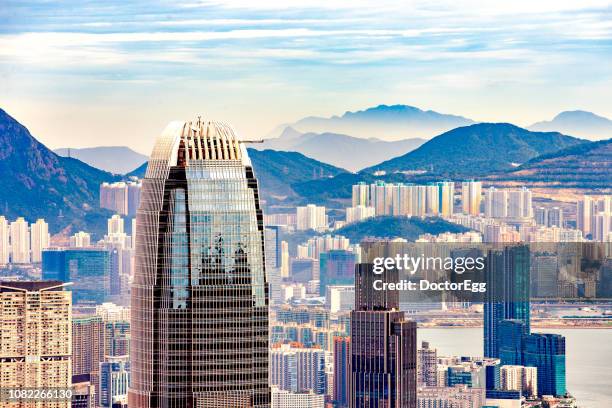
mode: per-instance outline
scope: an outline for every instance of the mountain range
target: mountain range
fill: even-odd
[[[582,140],[555,132],[534,132],[506,123],[480,123],[451,130],[435,137],[409,153],[383,162],[363,170],[366,174],[381,171],[388,173],[417,172],[444,178],[476,177],[514,168],[537,156],[550,153],[582,142]]]
[[[100,147],[80,148],[65,148],[55,149],[54,152],[59,155],[65,157],[72,157],[99,169],[118,174],[125,174],[148,160],[148,156],[139,153],[126,146],[98,146]]]
[[[473,120],[461,116],[444,114],[429,110],[425,111],[413,106],[403,105],[379,105],[364,110],[356,111],[347,111],[342,116],[322,117],[307,117],[287,125],[303,133],[332,133],[352,136],[362,138],[376,138],[388,141],[419,138],[427,139],[448,130],[461,126],[472,124]],[[286,125],[275,129],[268,137],[272,138],[280,136]]]
[[[327,132],[323,133],[302,133],[288,125],[279,137],[265,140],[259,149],[268,149],[288,151],[295,151],[324,162],[353,171],[357,171],[380,162],[386,159],[406,153],[416,148],[426,141],[418,138],[400,140],[391,142],[382,140],[372,137],[365,139],[342,134],[331,133]]]
[[[55,231],[67,227],[77,229],[106,220],[110,212],[98,208],[99,196],[99,185],[103,182],[118,179],[113,174],[100,170],[78,160],[59,156],[37,141],[27,129],[0,108],[0,172],[3,184],[0,190],[0,203],[3,215],[11,220],[19,216],[24,216],[30,223],[42,217],[49,222],[51,229]]]
[[[587,111],[576,110],[574,111],[565,111],[560,113],[550,121],[546,121],[538,122],[528,127],[529,130],[538,131],[557,131],[565,134],[569,134],[588,139],[597,140],[612,138],[612,120],[606,118]]]

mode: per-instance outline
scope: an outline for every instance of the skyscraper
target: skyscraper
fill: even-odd
[[[137,217],[135,268],[131,297],[131,381],[128,404],[131,408],[178,407],[270,407],[270,393],[268,382],[268,290],[264,266],[264,228],[257,181],[245,147],[226,124],[198,119],[191,122],[171,122],[157,140],[148,164]]]
[[[524,337],[524,365],[530,367],[537,367],[537,392],[539,396],[543,395],[564,396],[566,392],[565,340],[565,336],[556,334],[533,333]]]
[[[512,319],[521,321],[524,325],[524,333],[530,333],[530,251],[526,245],[514,245],[505,247],[501,250],[494,249],[489,251],[486,258],[485,267],[487,290],[485,294],[484,313],[484,356],[498,358],[499,354],[500,338],[499,328],[501,320]]]
[[[335,406],[339,408],[344,408],[348,406],[350,397],[348,392],[349,384],[348,385],[350,370],[349,366],[350,354],[350,337],[334,337],[334,355],[333,396],[332,396]]]
[[[21,281],[19,282],[0,282],[0,348],[1,352],[0,377],[0,388],[69,388],[71,384],[71,357],[72,353],[71,336],[71,293],[64,290],[64,283],[56,281]],[[25,403],[17,402],[12,403],[4,401],[0,404],[4,408],[15,408],[35,405],[42,408],[69,408],[71,404],[69,399]]]
[[[100,363],[99,368],[100,375],[99,382],[99,406],[105,408],[113,408],[117,402],[126,402],[130,377],[130,367],[129,356],[124,356],[108,356]]]
[[[351,312],[351,348],[349,408],[416,408],[417,401],[416,388],[416,322],[405,319],[404,312],[399,310],[399,296],[397,291],[378,291],[373,289],[372,283],[373,279],[381,279],[387,282],[398,282],[397,270],[387,271],[381,275],[375,275],[372,271],[372,260],[375,253],[384,252],[388,242],[365,242],[364,253],[369,253],[368,259],[364,259],[356,268],[355,289],[355,310]]]

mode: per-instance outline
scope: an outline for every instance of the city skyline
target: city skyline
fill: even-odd
[[[327,117],[383,104],[402,103],[443,113],[461,115],[478,121],[509,122],[524,126],[552,118],[561,111],[582,109],[612,118],[605,94],[612,81],[609,67],[610,1],[593,0],[586,2],[525,2],[482,4],[474,1],[401,4],[389,1],[375,4],[342,2],[330,6],[323,2],[297,2],[281,9],[272,2],[242,2],[134,3],[110,7],[10,2],[0,17],[4,22],[0,35],[0,71],[4,78],[0,105],[31,125],[33,132],[51,147],[75,147],[125,144],[147,154],[150,150],[149,137],[171,120],[201,111],[234,124],[239,133],[250,138],[262,137],[279,125],[312,115]]]

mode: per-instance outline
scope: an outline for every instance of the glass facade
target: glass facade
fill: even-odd
[[[270,407],[270,392],[268,386],[268,289],[264,266],[264,231],[257,184],[246,149],[226,124],[198,120],[191,122],[172,122],[156,142],[143,182],[140,207],[137,214],[135,268],[131,302],[132,324],[131,354],[132,360],[129,406],[174,408],[193,407]]]
[[[68,287],[73,293],[73,304],[100,304],[106,301],[111,292],[111,256],[108,250],[96,248],[72,248],[68,249],[56,248],[42,251],[42,280],[59,280],[63,282],[70,282],[74,284]]]
[[[498,358],[500,343],[500,321],[509,319],[522,321],[524,333],[530,333],[530,254],[529,247],[525,245],[504,246],[503,250],[490,250],[486,259],[486,272],[487,290],[485,294],[484,313],[484,356]]]

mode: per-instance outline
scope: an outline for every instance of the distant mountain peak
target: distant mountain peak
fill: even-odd
[[[612,137],[612,120],[588,111],[580,110],[562,111],[554,117],[551,121],[543,121],[535,123],[527,129],[538,131],[557,131],[562,133],[569,134],[594,140],[600,140]]]
[[[395,141],[404,139],[421,138],[426,139],[457,127],[473,124],[473,120],[461,116],[441,113],[431,110],[423,110],[415,106],[400,104],[387,105],[379,103],[379,105],[355,111],[346,111],[340,116],[336,115],[329,117],[318,117],[314,116],[306,117],[292,124],[293,128],[300,132],[328,133],[342,134],[365,139],[373,137],[387,141]]]

